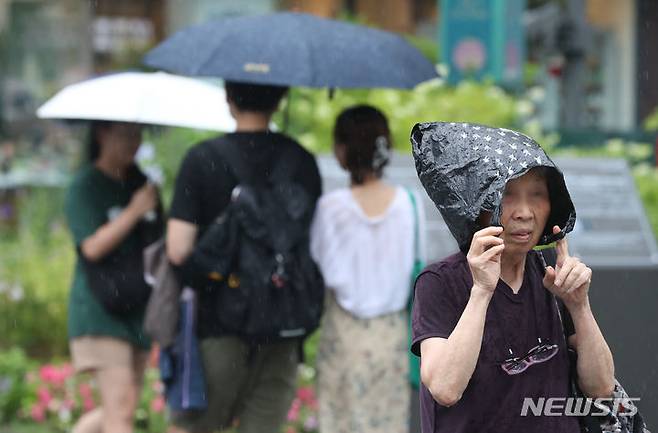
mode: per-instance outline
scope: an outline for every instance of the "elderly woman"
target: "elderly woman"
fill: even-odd
[[[566,416],[521,416],[525,398],[570,397],[570,374],[568,346],[577,352],[578,383],[583,392],[589,397],[610,397],[615,386],[613,358],[591,310],[588,295],[592,271],[577,258],[570,255],[566,235],[574,226],[575,211],[561,173],[533,139],[517,132],[478,125],[436,123],[417,125],[411,134],[419,177],[459,244],[461,251],[427,267],[417,280],[414,310],[412,351],[421,357],[421,376],[424,386],[421,393],[422,433],[535,432],[580,432],[578,418]],[[548,267],[534,247],[556,242],[556,264]],[[556,298],[566,307],[561,315]]]

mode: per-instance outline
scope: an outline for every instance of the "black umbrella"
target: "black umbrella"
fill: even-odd
[[[438,77],[435,68],[418,50],[399,36],[392,33],[299,13],[276,13],[267,15],[231,18],[187,28],[173,35],[148,53],[144,59],[145,65],[185,75],[221,77],[226,80],[261,84],[314,87],[345,88],[411,88],[423,81]]]
[[[466,123],[450,123],[436,122],[418,124],[412,129],[411,140],[415,162],[419,178],[429,196],[441,213],[448,227],[462,249],[468,249],[472,236],[477,230],[477,218],[482,210],[493,212],[492,225],[499,225],[502,211],[501,203],[506,184],[510,180],[521,176],[536,167],[549,167],[547,179],[551,203],[551,211],[546,228],[538,244],[546,245],[562,237],[573,229],[576,219],[576,212],[561,172],[535,140],[521,133],[506,129]],[[555,236],[551,229],[555,224],[562,228],[562,232]]]

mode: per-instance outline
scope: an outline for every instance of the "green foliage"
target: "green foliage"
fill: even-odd
[[[15,346],[21,347],[30,354],[45,357],[59,357],[65,355],[67,348],[67,320],[66,315],[67,297],[74,260],[74,251],[67,231],[64,226],[62,213],[63,191],[55,189],[37,189],[23,196],[19,204],[20,223],[15,233],[4,233],[0,240],[1,258],[0,265],[0,350]]]
[[[135,415],[136,433],[152,433],[163,432],[167,431],[166,404],[163,394],[165,388],[160,380],[160,372],[156,369],[150,368],[145,371],[145,381],[139,405]]]
[[[28,371],[34,366],[33,362],[28,359],[23,350],[15,348],[5,352],[0,352],[0,425],[5,424],[15,419],[18,415],[20,410],[26,403],[30,389],[30,386],[26,383],[25,378]]]
[[[293,89],[284,107],[275,117],[274,121],[314,153],[327,152],[331,149],[333,125],[336,117],[344,109],[356,104],[370,104],[382,110],[388,118],[393,137],[394,147],[405,152],[410,149],[409,135],[412,128],[417,122],[442,121],[458,121],[473,122],[502,127],[525,127],[521,122],[523,105],[528,101],[518,100],[498,87],[486,82],[465,81],[454,87],[446,85],[439,79],[419,85],[414,91],[372,89],[356,90],[337,90],[330,100],[327,90],[301,89]],[[286,115],[290,119],[286,128]]]
[[[644,124],[644,128],[648,131],[658,131],[658,107],[656,107],[652,113],[645,119]]]
[[[0,432],[21,432],[44,431],[60,433],[69,432],[81,415],[98,407],[100,400],[96,381],[89,375],[75,374],[70,363],[39,365],[28,358],[21,349],[13,349],[7,352],[0,352]],[[148,368],[145,373],[144,385],[138,407],[135,414],[136,433],[156,433],[163,432],[167,429],[166,406],[163,394],[164,388],[156,369]]]
[[[620,158],[625,159],[633,166],[650,161],[653,154],[653,149],[651,145],[647,143],[629,142],[616,138],[608,140],[603,146],[574,146],[562,147],[555,149],[555,153],[563,156],[582,157],[591,157]]]
[[[435,40],[417,36],[413,35],[404,35],[404,37],[407,41],[413,45],[433,64],[438,64],[440,56],[439,47],[438,43]]]
[[[647,164],[643,164],[636,167],[633,172],[637,189],[645,209],[649,221],[652,227],[655,237],[658,238],[658,169]]]

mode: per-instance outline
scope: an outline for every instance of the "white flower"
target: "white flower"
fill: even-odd
[[[299,373],[301,377],[305,380],[309,381],[315,378],[316,372],[314,368],[310,366],[308,366],[304,364],[300,364],[298,368]]]
[[[22,287],[18,285],[15,285],[10,289],[9,294],[9,299],[14,302],[20,302],[24,297],[24,292]]]
[[[449,71],[450,71],[448,64],[444,63],[440,63],[434,66],[439,76],[446,77],[449,75]]]
[[[68,409],[62,409],[58,412],[58,416],[61,422],[65,423],[69,423],[71,421],[72,417],[71,411]]]
[[[545,97],[546,93],[544,89],[542,87],[538,86],[534,86],[528,90],[527,94],[530,100],[536,103],[543,101]]]
[[[522,116],[526,117],[532,115],[534,111],[534,104],[531,102],[526,100],[522,100],[517,102],[516,107],[516,111],[519,116]]]

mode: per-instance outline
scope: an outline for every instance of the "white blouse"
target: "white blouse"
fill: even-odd
[[[359,318],[371,318],[405,309],[411,292],[411,275],[415,253],[414,231],[415,219],[413,207],[406,189],[397,186],[395,198],[383,214],[371,218],[366,215],[347,187],[323,195],[318,204],[311,232],[311,251],[323,274],[327,288],[333,290],[340,306]],[[421,197],[414,191],[419,224],[419,246],[420,258],[424,260],[424,227],[425,221]]]

